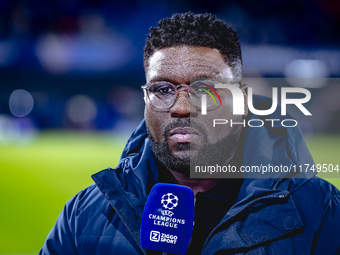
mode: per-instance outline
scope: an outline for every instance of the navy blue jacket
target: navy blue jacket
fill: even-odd
[[[289,173],[283,178],[259,178],[255,175],[245,175],[237,201],[210,234],[206,240],[201,254],[249,254],[340,254],[340,193],[333,185],[315,176],[313,171],[300,173]],[[109,168],[92,176],[95,183],[79,193],[66,204],[55,225],[49,234],[39,254],[81,255],[106,254],[146,254],[145,250],[140,247],[140,226],[144,205],[151,189],[158,179],[158,171],[149,143],[144,120],[128,140],[118,166],[114,169]],[[298,128],[283,128],[278,122],[273,128],[269,124],[259,128],[247,128],[244,141],[243,164],[248,166],[264,164],[281,165],[315,164],[309,152]],[[267,99],[260,97],[257,99],[257,108],[266,108],[268,104]],[[281,119],[275,113],[270,118]],[[259,116],[251,115],[247,118],[257,119]]]

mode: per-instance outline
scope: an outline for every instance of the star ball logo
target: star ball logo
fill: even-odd
[[[245,103],[244,92],[236,85],[218,83],[213,85],[219,91],[216,91],[212,86],[206,85],[209,90],[204,88],[200,88],[202,92],[201,99],[201,115],[207,115],[207,94],[211,98],[216,106],[218,106],[213,94],[215,94],[222,107],[222,101],[219,92],[220,89],[226,89],[231,92],[233,101],[233,115],[245,115]],[[304,115],[309,116],[313,115],[302,105],[311,99],[311,92],[304,88],[299,88],[281,87],[281,115],[285,116],[287,113],[286,109],[289,104],[295,105]],[[270,109],[262,110],[256,109],[253,104],[253,97],[252,88],[248,86],[248,98],[247,103],[249,111],[255,115],[262,116],[268,116],[276,111],[278,104],[278,88],[273,86],[272,95],[272,104]],[[271,122],[272,128],[275,121],[281,121],[278,119],[254,119],[248,121],[248,127],[262,127],[265,121]],[[283,119],[280,124],[284,127],[295,127],[299,123],[294,119]],[[219,124],[225,124],[230,123],[231,128],[233,125],[232,118],[230,121],[225,119],[213,119],[213,127]],[[291,99],[286,96],[290,93],[297,93],[304,94],[304,98],[299,98]],[[243,122],[235,123],[234,124],[242,124],[245,128],[246,122],[244,119]],[[286,122],[291,123],[295,123],[290,125]],[[259,122],[256,125],[255,122]]]
[[[161,203],[164,208],[168,210],[171,210],[178,206],[178,201],[179,201],[178,197],[171,193],[167,193],[162,196]]]

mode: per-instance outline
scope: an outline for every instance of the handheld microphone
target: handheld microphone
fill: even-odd
[[[173,184],[157,183],[151,190],[145,205],[142,218],[141,227],[141,246],[144,248],[178,254],[185,254],[190,242],[193,230],[194,216],[194,195],[192,190],[188,187]]]

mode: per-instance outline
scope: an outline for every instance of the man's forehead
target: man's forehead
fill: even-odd
[[[218,50],[210,48],[205,47],[187,46],[178,46],[176,47],[172,47],[161,49],[157,51],[150,57],[149,62],[149,67],[165,62],[170,65],[173,64],[179,64],[189,62],[216,62],[216,60],[221,64],[225,64],[222,56]]]
[[[149,58],[149,67],[147,73],[147,81],[151,82],[168,75],[171,76],[194,76],[190,78],[207,77],[221,78],[225,77],[232,78],[233,76],[230,68],[224,61],[223,57],[217,49],[207,48],[208,47],[185,46],[175,46],[177,47],[165,48],[157,51]]]

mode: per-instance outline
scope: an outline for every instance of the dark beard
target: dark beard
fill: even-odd
[[[188,119],[178,119],[166,127],[163,133],[163,137],[168,137],[169,130],[179,127],[185,127],[190,126],[200,131],[205,138],[205,145],[197,152],[190,151],[190,159],[181,159],[173,155],[166,139],[164,142],[159,142],[155,141],[148,128],[147,129],[148,134],[152,151],[157,161],[158,161],[166,168],[183,174],[187,177],[190,177],[190,165],[193,170],[197,166],[208,166],[217,164],[222,165],[226,160],[231,159],[236,150],[239,136],[237,134],[236,130],[232,130],[226,137],[214,144],[208,143],[206,139],[207,133],[205,129]],[[179,143],[177,146],[177,150],[190,150],[190,143]]]

